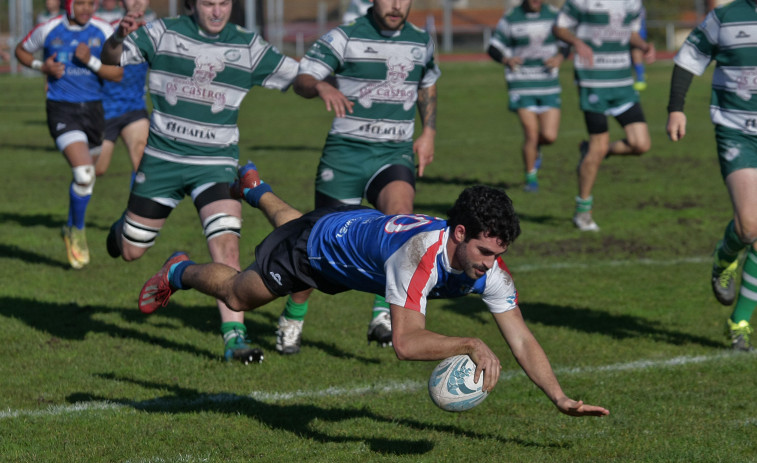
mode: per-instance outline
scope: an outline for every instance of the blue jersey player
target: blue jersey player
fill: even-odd
[[[354,206],[321,209],[302,215],[273,194],[269,185],[261,181],[252,163],[241,169],[238,187],[246,201],[261,210],[276,228],[256,249],[256,262],[242,272],[222,264],[194,264],[185,253],[176,253],[169,258],[160,271],[145,283],[139,297],[139,308],[147,314],[167,304],[172,293],[179,289],[194,289],[221,299],[233,310],[245,311],[257,308],[279,297],[309,288],[315,288],[327,293],[336,293],[352,289],[383,295],[390,305],[393,347],[399,360],[438,360],[460,354],[468,354],[477,365],[475,379],[485,372],[483,389],[490,392],[498,381],[501,371],[500,360],[480,338],[446,336],[427,330],[425,326],[428,299],[456,297],[471,293],[480,294],[517,360],[531,380],[539,386],[561,412],[575,416],[601,416],[609,414],[609,410],[571,399],[564,394],[543,350],[526,325],[518,306],[517,291],[501,256],[520,233],[519,220],[508,197],[503,191],[483,186],[470,187],[463,191],[449,212],[448,220],[419,214],[385,215],[376,210]]]
[[[104,126],[102,79],[119,81],[124,73],[120,67],[102,64],[99,58],[104,42],[114,32],[110,24],[94,17],[94,0],[65,0],[65,13],[37,26],[17,45],[15,52],[17,59],[24,65],[42,72],[47,78],[46,110],[49,132],[72,169],[73,177],[69,190],[70,202],[68,220],[62,231],[70,266],[78,270],[89,263],[89,254],[84,231],[86,209],[93,190],[95,175],[93,156],[98,154],[102,143]],[[35,60],[34,53],[39,50],[43,50],[43,60]]]

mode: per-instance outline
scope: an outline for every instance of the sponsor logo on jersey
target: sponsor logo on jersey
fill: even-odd
[[[364,51],[364,53],[377,54],[379,52],[370,46],[368,46]]]
[[[358,99],[358,103],[366,108],[370,108],[374,101],[391,101],[403,104],[403,109],[408,110],[414,106],[417,96],[417,89],[405,89],[405,82],[415,65],[413,60],[407,57],[391,56],[386,60],[387,72],[385,81],[369,84],[360,89]]]
[[[608,13],[609,19],[609,23],[607,26],[594,29],[592,33],[591,41],[595,46],[599,47],[606,41],[618,41],[622,44],[627,44],[632,33],[628,27],[624,27],[625,11],[611,11]]]
[[[192,78],[188,79],[173,79],[166,82],[165,87],[165,97],[167,102],[171,105],[176,105],[180,97],[192,100],[200,100],[211,104],[211,113],[217,113],[224,109],[226,101],[226,97],[225,92],[214,90],[211,86],[213,80],[225,67],[225,62],[216,56],[200,55],[195,58],[195,67]]]
[[[751,37],[749,34],[742,30],[739,30],[738,35],[737,33],[736,38],[747,38]]]
[[[224,54],[225,59],[230,62],[236,62],[240,60],[241,58],[241,54],[239,50],[237,49],[228,49]]]

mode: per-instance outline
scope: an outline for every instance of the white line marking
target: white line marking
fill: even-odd
[[[202,395],[190,399],[166,397],[125,403],[118,403],[106,401],[81,402],[69,405],[58,405],[39,410],[10,410],[0,411],[0,419],[9,419],[23,417],[33,417],[56,416],[71,413],[105,410],[130,409],[191,407],[213,403],[231,403],[251,399],[266,403],[281,402],[323,397],[345,397],[375,393],[388,393],[415,392],[426,388],[426,382],[409,380],[405,381],[389,381],[372,385],[343,388],[334,387],[318,390],[302,390],[288,393],[279,392],[254,391],[246,396],[228,393],[224,394]],[[556,375],[582,375],[600,373],[638,371],[657,368],[661,369],[708,362],[731,358],[736,358],[743,361],[747,356],[755,355],[724,350],[713,354],[696,356],[683,356],[659,360],[644,360],[592,367],[564,367],[555,369]],[[505,381],[525,375],[520,369],[501,373],[501,380]]]

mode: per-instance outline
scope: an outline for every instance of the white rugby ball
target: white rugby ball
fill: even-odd
[[[479,404],[487,397],[488,393],[482,390],[484,378],[483,371],[478,382],[474,382],[474,377],[476,365],[468,355],[456,355],[440,362],[432,372],[428,384],[428,388],[431,399],[437,406],[444,410],[453,412],[469,410]]]

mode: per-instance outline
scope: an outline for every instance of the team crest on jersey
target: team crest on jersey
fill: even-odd
[[[407,57],[397,56],[391,56],[386,60],[387,71],[386,80],[381,82],[368,84],[360,90],[358,101],[364,108],[370,108],[374,101],[391,101],[403,104],[403,109],[408,110],[414,106],[417,96],[417,90],[412,90],[404,88],[404,84],[410,73],[414,68],[415,64],[413,60]]]
[[[224,92],[214,91],[211,85],[214,78],[225,68],[225,62],[217,56],[200,55],[195,58],[195,67],[192,78],[186,79],[174,79],[167,82],[165,86],[165,97],[167,102],[171,105],[176,105],[180,97],[190,100],[199,100],[211,104],[211,113],[217,113],[224,109],[226,101],[226,96]]]
[[[102,43],[100,38],[98,37],[91,37],[88,42],[88,46],[91,48],[96,48],[101,47]]]
[[[624,10],[613,10],[608,12],[609,20],[609,24],[604,27],[596,28],[592,33],[591,41],[595,46],[599,47],[607,40],[616,41],[620,41],[621,44],[625,44],[629,41],[631,33],[630,29],[624,26],[624,22],[626,14]]]

